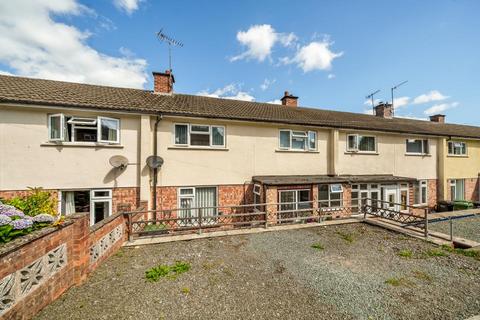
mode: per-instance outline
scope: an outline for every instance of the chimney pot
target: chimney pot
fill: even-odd
[[[440,123],[445,123],[445,118],[446,116],[442,114],[438,114],[430,116],[430,121]]]
[[[159,93],[168,94],[172,93],[173,89],[173,85],[175,82],[175,80],[171,70],[167,70],[164,72],[152,72],[154,80],[154,93]]]
[[[287,90],[286,92],[285,90],[284,95],[281,99],[282,105],[293,107],[297,107],[298,103],[298,97],[296,96],[291,95]]]
[[[392,105],[389,103],[380,102],[374,109],[375,113],[375,116],[385,118],[391,118],[393,117],[392,112]]]

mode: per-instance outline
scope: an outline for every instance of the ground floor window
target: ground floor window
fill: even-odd
[[[343,188],[341,184],[323,184],[319,186],[319,207],[341,207],[343,204]]]
[[[425,180],[420,180],[415,183],[414,184],[414,204],[419,205],[426,205],[427,203],[427,181]]]
[[[464,179],[453,179],[451,180],[450,181],[450,193],[451,201],[460,200],[464,200],[465,189],[464,188]]]
[[[67,215],[75,213],[90,212],[90,225],[95,224],[110,216],[112,213],[112,190],[108,189],[96,189],[92,190],[70,190],[61,192],[61,212]]]
[[[309,215],[309,211],[297,211],[300,210],[311,209],[310,194],[310,189],[301,189],[299,190],[283,190],[279,191],[279,210],[278,215],[279,219],[287,219],[294,218],[300,216],[304,216]]]
[[[408,193],[408,184],[405,183],[400,185],[400,211],[401,209],[403,211],[408,210],[408,202],[409,198]]]
[[[262,204],[261,197],[261,185],[257,184],[254,184],[253,190],[254,200],[254,209],[257,211],[262,211],[262,209],[261,202]]]
[[[215,218],[218,214],[217,205],[217,187],[186,187],[184,188],[179,188],[178,193],[178,203],[179,209],[178,214],[179,218],[187,218],[179,222],[184,225],[198,225],[200,215],[202,218],[202,224],[210,224],[215,222]]]
[[[377,200],[381,198],[380,193],[380,188],[379,184],[374,183],[370,184],[352,184],[351,189],[352,187],[351,194],[351,200],[352,212],[358,212],[359,208],[362,204],[362,200],[367,199],[371,199],[370,202],[374,209],[380,206]]]

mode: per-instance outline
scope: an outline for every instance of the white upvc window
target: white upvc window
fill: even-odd
[[[319,187],[319,193],[318,197],[319,201],[319,206],[322,208],[341,207],[343,204],[343,188],[341,184],[320,184]]]
[[[347,142],[347,152],[370,153],[375,153],[377,150],[376,136],[371,136],[356,134],[348,134],[346,144]]]
[[[414,203],[417,205],[426,205],[427,203],[428,196],[427,191],[428,193],[427,181],[425,180],[418,180],[414,185]]]
[[[448,141],[448,154],[451,155],[467,155],[467,146],[466,142],[456,141]]]
[[[65,129],[65,119],[64,115],[60,113],[61,114],[54,114],[48,115],[48,135],[49,141],[63,141],[64,139]]]
[[[119,119],[104,117],[99,116],[98,119],[98,134],[97,132],[98,141],[104,143],[111,143],[116,144],[120,142],[120,134],[119,136],[120,123]]]
[[[429,140],[427,139],[406,139],[406,152],[407,154],[418,155],[428,155],[429,153]]]
[[[211,224],[215,223],[214,217],[218,216],[217,201],[217,187],[183,187],[178,189],[178,208],[180,209],[178,212],[179,218],[185,219],[179,222],[183,226],[198,225],[200,216],[202,217],[202,224]]]
[[[218,148],[225,148],[225,127],[217,125],[204,125],[196,124],[176,123],[174,126],[174,139],[173,143],[177,146],[207,147]]]
[[[282,150],[307,151],[317,151],[317,131],[304,131],[285,129],[279,129],[279,149]]]
[[[61,113],[48,115],[48,140],[51,141],[74,142],[81,143],[89,142],[94,143],[101,143],[118,144],[120,141],[120,119],[99,116],[97,117],[83,117],[67,115]]]
[[[451,201],[460,200],[464,200],[465,198],[465,183],[464,185],[465,180],[463,179],[451,179],[450,182],[450,195]]]

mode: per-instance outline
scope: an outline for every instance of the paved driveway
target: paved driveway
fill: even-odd
[[[480,260],[446,252],[447,256],[438,256],[439,249],[430,244],[371,226],[358,223],[353,224],[179,242],[124,249],[109,259],[91,276],[86,284],[72,289],[38,315],[38,319],[296,319],[464,319],[480,313]],[[191,269],[175,278],[162,278],[157,282],[146,282],[144,275],[148,268],[161,264],[172,265],[177,261],[189,262]]]

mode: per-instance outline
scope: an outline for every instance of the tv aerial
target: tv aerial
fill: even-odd
[[[375,109],[374,100],[374,95],[375,95],[381,91],[382,90],[376,90],[376,91],[372,93],[367,96],[366,95],[366,99],[371,99],[372,109],[374,115],[375,110],[373,109]]]
[[[164,163],[164,159],[162,157],[153,155],[147,158],[146,161],[147,166],[152,169],[156,169],[160,168],[163,164]]]
[[[184,44],[181,42],[171,37],[164,33],[163,28],[160,29],[160,30],[156,35],[159,40],[163,42],[168,44],[169,54],[169,69],[172,70],[172,60],[171,47],[174,46],[179,47],[183,47]]]
[[[125,169],[128,164],[128,160],[125,156],[119,155],[113,155],[109,160],[110,165],[115,168],[117,168],[121,170]]]
[[[398,89],[399,87],[408,82],[408,80],[406,80],[396,85],[391,88],[391,99],[392,111],[392,115],[393,117],[395,112],[394,103],[394,90]]]

